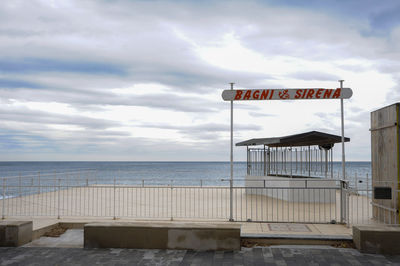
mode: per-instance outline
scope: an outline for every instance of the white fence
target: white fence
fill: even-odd
[[[126,180],[113,179],[109,184],[102,184],[97,180],[79,173],[80,178],[74,178],[73,173],[69,171],[67,179],[67,174],[60,174],[40,177],[40,181],[31,177],[19,177],[11,179],[2,179],[0,207],[0,214],[2,218],[15,217],[54,217],[58,218],[81,217],[140,218],[163,219],[207,219],[228,220],[231,214],[230,210],[232,204],[232,218],[237,221],[282,222],[309,223],[336,223],[359,224],[378,223],[374,218],[371,201],[372,193],[370,186],[362,186],[338,180],[329,186],[320,181],[322,185],[312,186],[298,182],[296,186],[287,187],[275,184],[270,180],[263,186],[233,186],[231,202],[229,183],[222,180],[222,186],[209,186],[198,180],[194,181],[199,186],[175,186],[173,180],[163,184],[151,185],[139,180],[136,184],[127,184]],[[398,220],[388,219],[385,223],[397,224]],[[382,209],[381,212],[398,212],[394,209]],[[320,201],[327,196],[329,194],[329,200]],[[375,217],[386,214],[375,213]],[[395,190],[392,194],[397,195],[399,191]],[[240,182],[235,179],[234,184]]]

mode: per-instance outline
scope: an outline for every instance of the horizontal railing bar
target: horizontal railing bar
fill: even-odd
[[[397,209],[391,208],[377,203],[371,202],[369,203],[372,205],[383,209],[397,213],[399,213],[399,210]]]

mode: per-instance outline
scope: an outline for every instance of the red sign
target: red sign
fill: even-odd
[[[317,99],[349,99],[352,95],[352,90],[349,88],[338,88],[334,89],[318,88],[299,88],[297,89],[264,89],[242,90],[224,90],[222,94],[223,100],[228,101],[256,100],[294,100]]]

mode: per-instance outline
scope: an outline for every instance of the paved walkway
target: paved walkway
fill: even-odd
[[[234,222],[242,224],[241,233],[244,236],[259,235],[290,235],[297,236],[295,235],[310,236],[319,236],[323,237],[327,236],[338,237],[352,237],[352,228],[344,225],[336,224],[310,224],[288,223],[269,223],[247,222]],[[98,218],[96,219],[87,217],[77,218],[64,218],[60,219],[48,218],[25,217],[21,218],[9,218],[5,220],[33,220],[33,230],[37,230],[53,224],[62,223],[78,223],[101,222],[136,222],[151,223],[155,220],[125,219],[120,219],[114,220],[110,218]],[[229,223],[229,222],[218,220],[219,221],[179,220],[172,221],[173,222],[220,223]],[[172,222],[165,220],[158,220],[156,221],[168,223]]]
[[[127,249],[98,249],[64,248],[23,247],[15,248],[0,248],[0,265],[297,265],[295,266],[305,265],[400,265],[400,256],[388,256],[368,254],[363,254],[353,249],[346,249],[318,246],[277,246],[273,247],[243,248],[241,251],[227,252],[204,252],[173,250],[149,250]]]

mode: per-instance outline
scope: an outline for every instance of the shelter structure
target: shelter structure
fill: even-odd
[[[333,178],[333,147],[335,143],[341,143],[341,136],[334,135],[317,131],[308,132],[287,136],[268,138],[255,138],[236,143],[236,146],[245,146],[247,149],[247,176],[270,176],[295,177],[328,177]],[[345,143],[351,140],[345,137]]]
[[[333,164],[333,145],[342,141],[341,136],[334,135],[317,131],[311,131],[298,134],[280,137],[251,139],[237,143],[236,146],[242,146],[247,148],[247,174],[245,179],[246,191],[247,194],[254,194],[260,193],[258,188],[272,188],[276,187],[283,188],[287,188],[279,195],[275,194],[273,189],[262,190],[265,196],[276,197],[280,199],[289,201],[331,203],[337,199],[334,190],[327,190],[322,195],[320,190],[308,189],[313,187],[328,188],[333,188],[338,186],[338,182],[334,179]],[[343,141],[350,142],[349,138],[345,137]],[[307,190],[307,195],[303,192]]]

